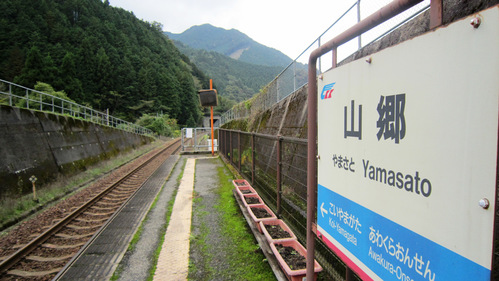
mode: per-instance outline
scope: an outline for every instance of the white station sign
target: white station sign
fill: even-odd
[[[318,235],[331,248],[364,280],[490,280],[492,255],[498,146],[499,68],[499,5],[475,15],[481,17],[481,24],[477,29],[470,25],[471,17],[373,54],[371,64],[362,59],[326,72],[318,82],[318,201],[317,209]]]

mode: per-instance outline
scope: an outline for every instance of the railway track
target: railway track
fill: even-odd
[[[171,155],[177,152],[180,148],[180,140],[178,139],[152,155],[148,154],[147,159],[141,164],[111,182],[90,197],[91,198],[79,207],[69,210],[62,219],[57,219],[40,234],[33,234],[30,242],[13,245],[12,250],[16,252],[0,258],[0,280],[51,280],[96,233],[105,226],[106,222],[133,196],[161,164]]]

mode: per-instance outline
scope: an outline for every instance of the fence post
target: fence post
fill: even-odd
[[[28,89],[26,89],[26,101],[27,109],[29,109],[29,98]]]
[[[184,149],[184,132],[186,129],[187,128],[182,128],[181,131],[181,150],[183,153]]]
[[[219,153],[222,155],[224,155],[224,145],[225,147],[224,133],[222,129],[220,127],[218,133],[219,139],[218,143],[219,149]]]
[[[233,154],[232,151],[232,131],[229,131],[229,140],[230,138],[229,143],[229,160],[230,162],[228,163],[232,164],[232,157],[233,159],[232,154]]]
[[[42,94],[40,94],[40,111],[44,110],[42,108],[43,103],[42,102]]]
[[[230,159],[229,158],[228,150],[229,142],[228,130],[225,130],[224,133],[224,143],[225,141],[224,148],[224,152],[226,159]]]
[[[9,84],[9,105],[12,106],[12,86],[13,85]]]
[[[197,132],[196,128],[193,128],[194,134],[194,141],[193,145],[194,149],[194,152],[197,152]]]
[[[242,149],[241,142],[241,133],[242,132],[238,131],[238,151],[239,155],[238,160],[238,168],[240,173],[241,171],[241,158],[242,154],[241,149]]]
[[[276,169],[277,191],[276,189],[277,197],[276,201],[277,207],[277,216],[280,216],[281,206],[281,193],[282,195],[281,187],[282,183],[281,182],[281,172],[282,164],[281,159],[282,141],[283,139],[281,135],[277,135],[277,162]]]
[[[252,147],[251,148],[252,166],[252,171],[251,184],[254,185],[255,179],[255,135],[253,132],[251,135],[251,143]]]

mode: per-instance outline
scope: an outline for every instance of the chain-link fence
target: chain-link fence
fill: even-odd
[[[392,0],[355,0],[349,8],[325,31],[272,81],[259,93],[249,100],[239,104],[223,114],[221,118],[221,124],[227,123],[231,120],[246,117],[269,108],[276,103],[282,100],[308,83],[308,60],[312,51],[320,47],[322,44],[327,42],[390,2]],[[346,58],[360,49],[381,38],[403,24],[429,8],[430,4],[430,0],[425,0],[404,12],[367,32],[360,36],[340,46],[337,51],[337,56],[338,62]],[[319,58],[317,73],[322,73],[331,68],[333,63],[332,53],[329,53]]]
[[[76,118],[126,131],[143,135],[151,135],[154,133],[151,130],[112,116],[107,113],[101,112],[85,106],[39,91],[19,85],[0,79],[0,104],[25,108],[35,110],[70,116]]]
[[[302,244],[306,244],[306,230],[307,188],[307,139],[301,139],[229,130],[219,128],[219,154],[226,158],[251,184],[258,192],[265,202],[280,218],[285,220]],[[339,259],[320,239],[316,239],[316,257],[330,277],[335,280],[344,280],[346,267]]]

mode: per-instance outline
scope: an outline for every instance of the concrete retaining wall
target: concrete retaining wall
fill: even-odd
[[[247,118],[233,120],[223,125],[223,128],[268,134],[302,138],[307,138],[307,84],[287,98],[276,104],[269,109],[259,112]],[[372,54],[430,31],[429,26],[429,11],[426,11],[381,39],[371,44],[364,47],[341,62],[337,63],[339,67],[355,60],[361,59]],[[478,12],[499,3],[499,0],[472,0],[468,1],[456,0],[443,0],[443,25],[445,25],[474,13]]]
[[[86,168],[93,164],[116,155],[121,152],[129,150],[151,142],[152,138],[98,125],[69,117],[56,115],[0,105],[0,196],[7,196],[29,192],[31,188],[30,176],[34,175],[38,178],[37,187],[51,181],[61,175],[67,175]]]

